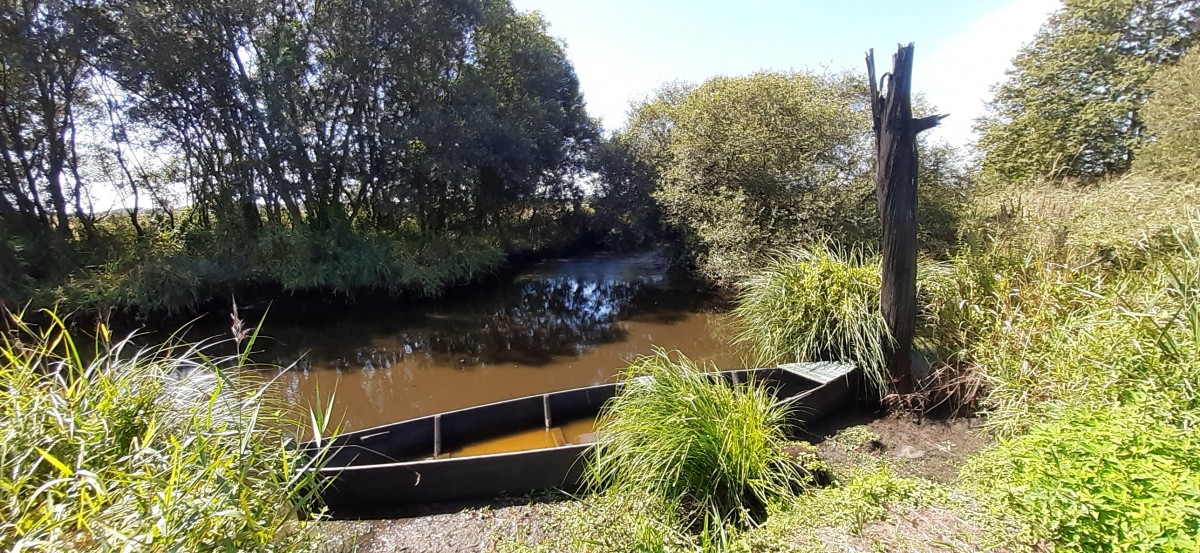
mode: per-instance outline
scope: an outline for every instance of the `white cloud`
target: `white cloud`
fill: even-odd
[[[928,133],[931,138],[943,140],[955,145],[966,145],[975,139],[972,127],[975,119],[985,113],[985,104],[992,96],[991,87],[1004,79],[1012,59],[1023,45],[1031,41],[1048,15],[1061,6],[1060,0],[1015,0],[1001,9],[981,18],[924,58],[918,48],[914,62],[914,89],[923,91],[940,112],[952,115],[938,127]]]

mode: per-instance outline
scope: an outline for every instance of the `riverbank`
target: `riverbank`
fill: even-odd
[[[127,321],[156,320],[156,326],[178,325],[203,312],[230,312],[232,298],[243,306],[276,304],[280,309],[302,311],[334,305],[368,304],[379,301],[422,301],[509,274],[540,259],[598,251],[600,246],[585,217],[574,216],[546,223],[507,226],[489,231],[450,232],[428,235],[400,232],[298,228],[264,228],[254,234],[221,235],[212,231],[166,232],[135,238],[120,220],[102,220],[100,238],[87,242],[42,245],[59,258],[58,268],[48,274],[11,276],[1,283],[3,300],[11,309],[24,304],[37,308],[59,306],[63,309]]]

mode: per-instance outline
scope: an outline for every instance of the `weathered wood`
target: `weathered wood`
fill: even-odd
[[[882,268],[881,309],[891,337],[887,360],[891,393],[904,395],[912,391],[913,383],[910,358],[916,321],[917,175],[918,171],[917,134],[936,126],[944,115],[913,119],[911,108],[911,81],[913,45],[900,46],[893,58],[893,70],[876,81],[873,50],[868,51],[866,58],[870,83],[871,103],[877,155],[876,176],[876,195],[880,208],[882,227]]]

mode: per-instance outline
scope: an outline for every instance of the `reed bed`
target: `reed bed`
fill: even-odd
[[[317,487],[312,471],[316,459],[297,450],[288,430],[297,422],[290,412],[270,400],[261,379],[239,377],[227,368],[247,363],[245,357],[220,358],[207,355],[208,346],[176,343],[140,350],[127,339],[112,340],[108,329],[99,325],[95,338],[86,338],[53,312],[46,312],[48,324],[34,325],[21,314],[6,314],[9,330],[0,335],[0,526],[0,548],[21,551],[105,550],[124,551],[294,551],[313,545],[306,521],[316,517],[309,509]],[[324,422],[314,415],[311,423],[320,428]]]

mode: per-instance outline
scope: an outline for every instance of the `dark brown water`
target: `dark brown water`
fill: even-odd
[[[334,419],[346,431],[502,400],[611,381],[633,356],[652,353],[654,346],[678,350],[693,358],[710,360],[724,368],[739,365],[723,337],[725,320],[713,295],[695,282],[671,272],[659,253],[632,255],[602,255],[540,263],[512,278],[420,308],[351,310],[313,320],[280,321],[268,316],[255,360],[293,366],[278,376],[277,387],[291,403],[308,408],[316,398],[334,396]],[[541,429],[525,442],[550,440]],[[582,428],[563,429],[565,433],[590,431]]]

